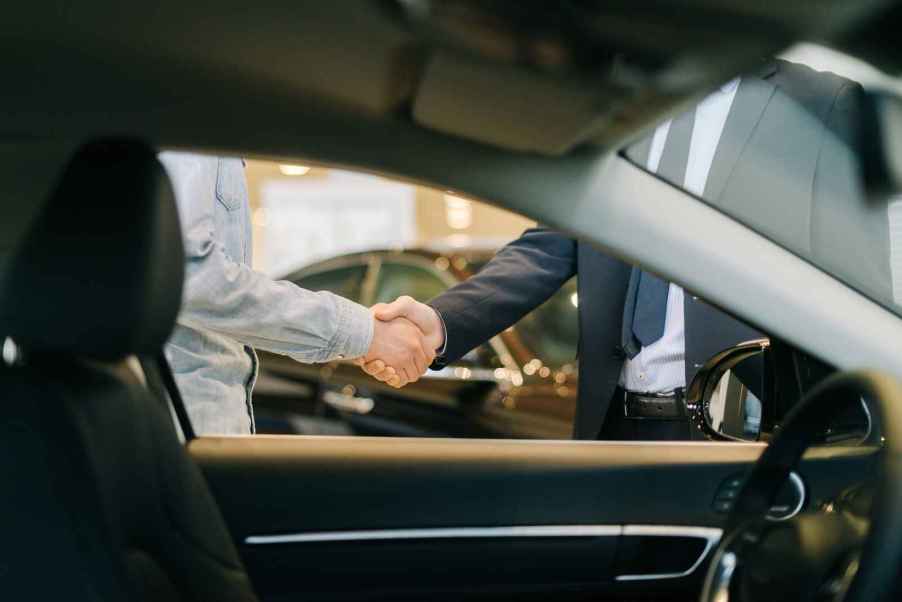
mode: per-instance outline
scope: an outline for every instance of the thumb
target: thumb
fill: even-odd
[[[372,308],[376,318],[382,321],[389,321],[399,317],[406,316],[409,310],[409,303],[410,297],[402,296],[397,299],[393,302],[389,304],[378,304]]]

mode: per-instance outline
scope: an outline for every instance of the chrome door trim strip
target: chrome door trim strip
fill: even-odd
[[[660,580],[686,577],[695,572],[722,537],[723,529],[704,527],[656,525],[539,525],[534,526],[476,527],[403,529],[311,532],[271,535],[254,535],[245,537],[244,544],[251,545],[374,541],[439,539],[520,538],[553,537],[611,537],[628,536],[683,537],[704,539],[706,544],[699,556],[686,571],[674,573],[628,574],[615,576],[616,581]]]
[[[621,535],[623,528],[617,525],[542,525],[535,526],[436,528],[313,532],[291,534],[271,535],[256,535],[245,537],[244,544],[251,545],[363,541],[421,539],[497,538],[548,537],[615,537]]]
[[[718,528],[683,526],[634,525],[623,526],[623,536],[632,536],[687,537],[705,539],[706,543],[700,555],[688,569],[682,572],[672,573],[635,574],[619,575],[614,578],[618,581],[634,581],[672,579],[686,577],[695,572],[713,548],[720,540],[723,533],[722,529]]]

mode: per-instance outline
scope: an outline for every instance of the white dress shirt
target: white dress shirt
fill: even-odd
[[[625,360],[620,379],[620,386],[628,391],[662,393],[670,392],[677,388],[686,386],[685,376],[684,294],[681,287],[671,283],[669,287],[664,332],[661,339],[642,349],[634,358]],[[683,188],[695,195],[702,196],[717,147],[739,84],[738,78],[726,84],[706,98],[697,106]],[[669,120],[657,128],[653,137],[646,168],[653,173],[657,172],[671,124]]]

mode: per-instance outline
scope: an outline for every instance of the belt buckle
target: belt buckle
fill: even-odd
[[[685,410],[680,407],[681,396],[678,388],[673,394],[649,393],[638,393],[625,391],[624,404],[624,416],[629,419],[644,420],[677,420],[686,418]]]

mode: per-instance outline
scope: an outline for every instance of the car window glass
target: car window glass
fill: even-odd
[[[428,270],[418,266],[397,263],[385,262],[381,267],[374,300],[375,303],[387,303],[395,300],[400,296],[407,295],[419,301],[424,302],[444,291],[448,287],[439,277]]]
[[[541,357],[546,365],[557,367],[574,362],[577,353],[578,329],[578,310],[577,281],[574,277],[546,302],[523,318],[517,325],[517,331],[526,346],[534,351],[537,357]]]
[[[423,303],[445,291],[448,287],[441,278],[427,269],[419,266],[389,262],[384,262],[380,269],[376,292],[374,298],[375,303],[383,302],[388,303],[403,295],[408,295]],[[497,368],[501,366],[500,359],[490,345],[486,343],[470,351],[453,364],[455,366]]]
[[[656,362],[649,354],[627,367],[623,346],[626,300],[635,275],[628,267],[594,254],[580,269],[585,299],[578,297],[576,278],[529,301],[530,312],[504,315],[504,304],[480,303],[466,316],[477,320],[482,312],[499,312],[503,323],[472,342],[473,350],[453,349],[454,361],[399,390],[368,376],[353,362],[335,355],[322,362],[284,353],[280,342],[261,338],[255,347],[260,361],[252,397],[258,432],[463,437],[569,438],[574,431],[578,392],[582,384],[577,362],[580,303],[593,327],[591,343],[585,337],[581,360],[589,366],[589,379],[606,370],[605,387],[619,380],[631,392],[666,393],[691,382],[699,366],[730,345],[764,336],[729,321],[719,328],[731,336],[704,337],[685,347],[685,370],[668,354],[669,370],[646,374],[643,361]],[[567,251],[571,238],[487,205],[391,180],[328,168],[248,162],[248,217],[253,231],[253,268],[275,279],[287,280],[311,291],[327,291],[367,306],[409,296],[419,301],[429,301],[483,268],[510,241],[519,239],[542,246],[552,239],[556,250]],[[684,299],[685,313],[703,317],[712,330],[730,316],[711,315],[713,309],[688,293]],[[636,289],[636,308],[648,306]],[[516,290],[515,281],[504,281],[505,290]],[[457,323],[451,341],[467,326]],[[292,338],[294,323],[286,325],[286,338]],[[775,412],[760,414],[773,424]],[[298,271],[286,273],[285,266],[301,266]],[[530,279],[535,272],[526,271],[518,277]],[[635,339],[641,334],[635,326],[629,333]],[[617,395],[604,390],[593,395]],[[600,277],[611,279],[598,287]]]
[[[343,297],[359,302],[361,298],[363,281],[366,267],[361,265],[352,266],[328,270],[300,278],[296,283],[303,288],[314,291],[328,291]]]
[[[637,164],[698,197],[895,312],[902,313],[902,203],[899,198],[866,190],[863,175],[869,167],[864,161],[877,161],[864,153],[866,101],[863,87],[855,80],[863,74],[837,63],[808,65],[779,57],[713,91],[694,107],[653,129],[647,138],[626,150],[626,155]]]

